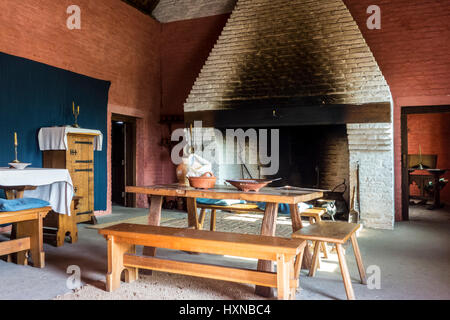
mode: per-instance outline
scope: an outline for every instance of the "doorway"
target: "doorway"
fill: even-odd
[[[432,202],[428,207],[430,209],[442,205],[442,201],[447,202],[450,195],[450,186],[445,186],[445,182],[442,182],[443,188],[437,195],[430,186],[441,183],[439,179],[448,179],[450,172],[450,152],[449,154],[450,144],[449,136],[450,128],[450,105],[442,105],[440,106],[427,106],[401,107],[401,137],[402,169],[402,219],[407,222],[410,218],[410,208],[411,194],[414,198],[421,199],[424,204]],[[422,176],[410,175],[413,169],[431,169]],[[447,170],[438,177],[434,177],[433,169]],[[441,198],[445,190],[444,199]],[[411,188],[415,189],[412,195]],[[412,188],[410,182],[414,181]]]
[[[117,114],[113,114],[111,126],[112,144],[111,150],[112,190],[111,200],[113,205],[117,205],[127,207],[136,207],[136,198],[134,194],[127,194],[124,188],[128,185],[136,185],[136,118]]]

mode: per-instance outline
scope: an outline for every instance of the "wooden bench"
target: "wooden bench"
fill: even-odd
[[[292,237],[297,239],[310,240],[315,242],[315,247],[310,272],[310,276],[314,276],[317,267],[318,259],[318,249],[321,242],[327,242],[334,243],[336,246],[342,276],[348,300],[354,300],[355,297],[342,245],[346,243],[350,238],[351,240],[362,284],[366,284],[366,276],[356,236],[356,231],[360,228],[360,224],[341,222],[329,222],[321,221],[303,228],[292,234]],[[296,277],[298,278],[299,273],[296,273]]]
[[[0,212],[0,225],[12,223],[16,225],[16,235],[14,240],[0,242],[0,256],[9,255],[13,253],[17,253],[17,263],[23,265],[27,265],[27,252],[30,251],[33,262],[33,266],[41,268],[45,267],[45,254],[43,250],[43,218],[51,211],[51,207],[44,207],[40,208],[11,212]]]
[[[197,203],[197,208],[201,208],[199,219],[199,224],[202,229],[205,219],[206,215],[206,210],[210,210],[211,214],[210,219],[211,219],[210,228],[211,231],[214,231],[216,226],[216,211],[221,210],[233,212],[238,213],[245,213],[249,212],[256,213],[260,213],[264,214],[264,210],[262,210],[255,204],[250,203],[244,204],[235,204],[226,206],[218,205],[205,204]],[[313,208],[307,209],[301,212],[301,216],[309,218],[310,223],[314,223],[314,221],[321,221],[321,217],[326,213],[326,208]]]
[[[298,283],[294,276],[300,267],[304,248],[307,242],[303,240],[254,235],[207,231],[203,230],[185,229],[146,225],[126,224],[119,224],[99,230],[100,234],[104,235],[108,242],[108,273],[106,279],[106,290],[110,292],[115,290],[120,286],[121,274],[125,269],[125,282],[135,281],[138,277],[138,269],[146,269],[243,283],[248,283],[267,287],[278,288],[278,299],[294,299]],[[162,259],[154,257],[136,255],[136,245],[176,250],[259,259],[277,262],[277,273],[260,271]]]
[[[204,228],[203,227],[206,215],[206,210],[210,210],[210,231],[215,231],[216,225],[216,211],[219,210],[232,211],[230,212],[241,213],[251,212],[260,213],[264,213],[264,210],[262,210],[255,204],[250,203],[244,204],[236,204],[225,206],[207,204],[203,204],[197,203],[197,208],[200,208],[199,225],[200,229]],[[314,208],[306,209],[300,213],[301,217],[308,217],[311,224],[317,222],[322,221],[322,216],[327,212],[325,208],[316,207]],[[325,242],[320,242],[321,251],[326,259],[328,258],[328,250],[327,246]]]

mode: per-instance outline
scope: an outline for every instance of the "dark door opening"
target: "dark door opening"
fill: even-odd
[[[424,202],[428,203],[430,209],[436,205],[436,198],[442,195],[443,188],[439,194],[430,195],[430,190],[435,190],[430,187],[430,183],[434,180],[434,170],[450,169],[450,153],[446,150],[450,150],[450,145],[448,131],[450,127],[450,105],[443,105],[441,106],[428,106],[406,107],[401,107],[401,132],[402,174],[402,220],[407,221],[410,217],[410,202],[412,197],[423,198]],[[429,171],[429,178],[424,175],[411,177],[412,170],[421,168]],[[412,116],[422,118],[414,120],[420,124],[412,126],[414,119]],[[432,118],[439,119],[439,124],[431,123]],[[411,189],[415,188],[414,192],[419,193],[411,197]],[[443,176],[448,178],[450,171],[446,171]],[[445,194],[449,194],[448,189],[450,186],[446,186]],[[433,149],[429,147],[428,143],[434,145]],[[412,188],[411,181],[414,181]],[[414,142],[410,140],[414,137]]]
[[[135,185],[136,179],[136,118],[120,115],[112,114],[112,121],[111,131],[112,139],[111,155],[112,185],[112,193],[111,197],[113,205],[116,205],[128,207],[136,207],[136,199],[134,194],[127,194],[124,188],[128,185]]]

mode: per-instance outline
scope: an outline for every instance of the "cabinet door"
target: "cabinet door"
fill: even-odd
[[[93,144],[94,136],[68,135],[67,167],[69,169],[73,182],[76,195],[82,197],[79,202],[77,222],[81,222],[88,221],[94,210],[94,174],[93,151]]]
[[[73,135],[69,134],[67,138],[68,140],[67,165],[68,169],[77,167],[84,168],[88,166],[93,167],[93,143],[94,137],[90,136]]]

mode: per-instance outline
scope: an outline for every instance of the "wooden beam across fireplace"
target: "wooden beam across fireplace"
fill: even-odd
[[[326,125],[356,123],[387,123],[391,122],[391,104],[387,102],[385,103],[373,103],[361,105],[329,105],[290,107],[247,107],[222,110],[213,110],[190,112],[185,112],[185,122],[187,126],[195,121],[202,121],[202,127],[230,128],[237,127],[270,127],[289,126],[312,125]]]

